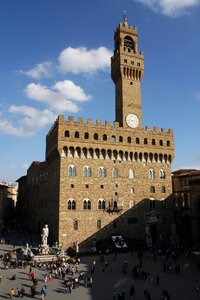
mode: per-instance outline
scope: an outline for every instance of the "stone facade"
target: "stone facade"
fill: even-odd
[[[184,169],[178,170],[173,172],[173,183],[174,205],[174,218],[177,228],[177,233],[181,241],[188,243],[189,245],[198,246],[199,248],[200,242],[200,171],[192,169]]]
[[[119,232],[129,237],[146,239],[144,230],[146,223],[151,222],[151,232],[155,241],[161,235],[167,234],[166,223],[167,214],[166,203],[172,192],[171,175],[171,163],[174,157],[174,141],[172,129],[167,130],[142,126],[142,114],[140,84],[144,70],[144,56],[142,52],[138,52],[138,41],[137,28],[128,25],[126,18],[115,30],[115,47],[113,56],[111,60],[111,72],[116,90],[116,121],[112,124],[107,120],[104,125],[100,119],[95,122],[89,118],[85,123],[82,117],[76,121],[70,116],[66,121],[63,116],[59,116],[47,135],[46,140],[46,160],[42,163],[33,163],[27,174],[27,199],[29,210],[32,206],[32,213],[26,211],[29,217],[26,223],[32,230],[38,230],[45,222],[49,225],[52,241],[57,241],[65,247],[70,246],[77,242],[81,244],[86,242],[94,236],[98,239],[106,237],[110,234]]]

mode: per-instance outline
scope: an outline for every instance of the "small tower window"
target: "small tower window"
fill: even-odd
[[[89,139],[89,134],[90,133],[86,132],[84,134],[84,139]]]
[[[131,50],[134,50],[134,43],[132,37],[128,36],[125,36],[124,41],[124,46]]]
[[[75,133],[75,138],[79,138],[79,132],[77,130]]]
[[[98,134],[96,132],[94,135],[94,140],[98,140]]]
[[[69,135],[70,135],[68,130],[66,130],[65,133],[65,137],[69,137]]]

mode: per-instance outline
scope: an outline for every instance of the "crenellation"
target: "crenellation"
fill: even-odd
[[[94,125],[93,122],[92,118],[88,118],[87,121],[87,125]]]
[[[73,123],[74,121],[74,117],[72,116],[68,116],[68,122]]]
[[[84,118],[83,117],[79,117],[78,120],[79,125],[80,124],[84,124]]]
[[[154,126],[153,129],[154,132],[159,132],[159,128],[156,126]]]
[[[97,121],[96,119],[96,125],[98,126],[102,126],[102,121],[98,119]]]
[[[165,128],[161,128],[161,132],[164,133],[166,133],[166,129]]]

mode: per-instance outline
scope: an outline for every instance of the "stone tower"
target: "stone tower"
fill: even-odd
[[[140,85],[141,81],[144,71],[144,56],[143,52],[138,52],[138,32],[136,27],[129,26],[127,22],[126,15],[124,18],[124,22],[119,24],[115,30],[114,39],[114,54],[111,60],[111,77],[115,84],[115,97],[116,105],[115,110],[116,120],[121,127],[142,128],[142,119],[141,96],[141,89]]]

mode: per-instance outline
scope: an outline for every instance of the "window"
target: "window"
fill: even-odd
[[[105,208],[105,200],[101,199],[99,200],[98,201],[98,209],[100,210],[104,210]]]
[[[137,66],[140,66],[140,62],[137,62]]]
[[[84,134],[84,139],[89,139],[89,134],[90,133],[86,132]]]
[[[89,185],[87,184],[86,183],[85,188],[89,188]]]
[[[160,179],[165,179],[166,177],[165,171],[162,169],[159,171],[159,175]]]
[[[73,200],[68,200],[67,205],[68,210],[75,210],[76,208],[76,204],[75,200],[71,199]]]
[[[166,193],[166,189],[165,186],[162,186],[161,191],[162,193]]]
[[[74,188],[74,184],[71,184],[71,188]]]
[[[91,210],[91,201],[88,199],[87,199],[83,201],[83,209],[86,210]]]
[[[136,140],[136,144],[140,144],[140,140],[137,136]]]
[[[148,141],[146,137],[144,140],[144,144],[148,144]]]
[[[155,193],[155,188],[156,187],[152,186],[150,188],[150,193]]]
[[[170,144],[170,142],[171,141],[167,140],[166,144],[169,148]]]
[[[155,171],[152,169],[150,169],[148,174],[148,178],[151,180],[155,179]]]
[[[127,59],[124,59],[124,63],[127,63]]]
[[[69,137],[70,135],[68,130],[66,130],[65,133],[65,137]]]
[[[96,132],[94,135],[94,140],[98,140],[98,134]]]
[[[131,143],[131,137],[128,137],[127,140],[128,143]]]
[[[103,136],[103,141],[107,141],[107,135],[105,133]]]
[[[99,177],[106,177],[106,169],[103,167],[99,167],[98,174]]]
[[[119,136],[119,142],[123,142],[123,137],[121,136]]]
[[[97,230],[100,230],[101,228],[101,219],[97,220]]]
[[[131,61],[131,65],[134,65],[134,61]]]
[[[163,140],[160,140],[159,143],[160,146],[163,146]]]
[[[83,176],[86,177],[91,177],[91,168],[89,166],[85,166],[83,170]]]
[[[74,230],[78,230],[78,220],[74,220],[73,225]]]
[[[129,177],[130,179],[134,179],[135,175],[135,173],[133,169],[129,169]]]
[[[116,138],[113,134],[112,138],[112,142],[115,142],[116,140]]]
[[[135,192],[134,188],[131,188],[131,194],[134,194]]]
[[[156,145],[156,143],[155,139],[152,139],[152,145]]]
[[[113,168],[112,171],[112,176],[113,178],[117,178],[118,176],[118,170],[115,168]]]
[[[74,165],[70,165],[68,168],[68,175],[69,177],[73,177],[76,176],[76,167]]]
[[[75,138],[79,138],[79,132],[77,130],[75,133]]]
[[[124,41],[124,46],[127,47],[128,47],[128,48],[133,50],[133,41],[132,37],[128,36],[125,36]]]
[[[104,187],[104,185],[100,185],[100,188],[103,189]]]

